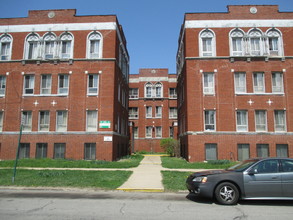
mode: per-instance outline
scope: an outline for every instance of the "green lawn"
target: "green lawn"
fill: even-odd
[[[185,183],[185,182],[187,178],[191,173],[192,172],[187,172],[169,171],[161,171],[163,176],[163,184],[166,192],[167,191],[174,191],[187,190]]]
[[[90,187],[104,189],[115,189],[123,184],[129,177],[132,173],[132,171],[70,171],[66,170],[62,171],[44,170],[40,171],[34,170],[17,170],[17,173],[14,184],[12,184],[13,169],[0,169],[0,186],[27,186],[36,187],[40,186],[47,187],[74,187],[85,188]]]
[[[143,159],[143,155],[137,154],[135,154],[127,157],[118,161],[113,162],[105,161],[96,161],[98,160],[93,161],[77,160],[55,159],[24,159],[18,160],[18,167],[31,167],[54,168],[126,168],[137,167],[142,159]],[[8,160],[4,161],[0,161],[0,167],[13,167],[14,165],[14,160]]]
[[[179,169],[225,169],[235,164],[235,162],[225,161],[210,161],[206,163],[204,162],[200,162],[190,163],[185,160],[180,158],[170,157],[161,157],[162,162],[162,166],[166,168]]]

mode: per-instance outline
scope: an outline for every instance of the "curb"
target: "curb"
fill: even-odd
[[[160,193],[164,192],[164,189],[158,189],[160,188],[156,189],[146,189],[148,188],[143,189],[127,188],[117,188],[116,190],[127,192],[153,192]]]

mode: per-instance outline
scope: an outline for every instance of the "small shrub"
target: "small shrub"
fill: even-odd
[[[168,155],[175,157],[173,156],[179,157],[180,154],[179,149],[179,145],[178,141],[172,138],[165,138],[167,139],[162,139],[160,143],[161,149],[162,147],[165,152],[165,153],[170,154]]]
[[[50,177],[63,176],[66,174],[66,171],[50,171],[46,170],[48,171],[40,171],[36,174],[41,177],[46,177],[46,178]]]
[[[232,162],[228,160],[209,160],[207,163],[214,165],[218,165],[229,164]]]

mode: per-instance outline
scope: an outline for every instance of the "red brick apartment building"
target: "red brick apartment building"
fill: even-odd
[[[293,20],[293,12],[279,12],[277,5],[246,5],[244,6],[228,6],[228,12],[222,13],[186,13],[179,38],[179,44],[177,57],[178,125],[182,156],[191,161],[199,161],[221,159],[243,160],[249,157],[286,156],[293,157]]]
[[[23,134],[21,139],[20,158],[54,158],[115,160],[128,153],[129,138],[128,125],[128,71],[129,60],[124,33],[115,15],[97,16],[77,16],[75,10],[57,10],[29,11],[28,17],[0,19],[0,155],[0,159],[11,159],[15,158],[21,122],[23,126]]]
[[[140,69],[138,74],[130,75],[129,82],[129,118],[131,126],[130,128],[131,132],[131,148],[133,152],[138,151],[159,152],[163,151],[160,146],[160,139],[170,137],[177,138],[177,95],[176,90],[177,82],[176,84],[177,78],[176,74],[169,74],[167,69]]]

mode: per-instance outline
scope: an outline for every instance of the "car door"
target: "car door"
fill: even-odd
[[[286,159],[282,159],[281,162],[282,166],[281,173],[282,182],[283,196],[286,197],[293,197],[293,160]]]
[[[281,175],[279,171],[279,161],[276,159],[268,159],[259,162],[251,168],[248,172],[244,172],[244,183],[245,197],[278,197],[282,196],[282,190]]]

